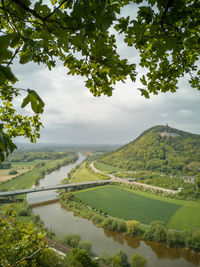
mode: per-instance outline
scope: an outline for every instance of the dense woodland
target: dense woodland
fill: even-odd
[[[12,162],[21,162],[19,161],[29,162],[33,161],[37,159],[50,160],[54,160],[59,159],[65,157],[69,155],[69,152],[35,152],[31,151],[27,152],[22,151],[18,151],[13,153],[9,156],[8,160]]]
[[[101,162],[107,164],[129,170],[133,171],[140,170],[161,171],[165,173],[177,174],[178,173],[194,175],[198,173],[200,169],[200,135],[193,134],[178,130],[173,128],[169,128],[170,133],[175,133],[179,135],[174,137],[168,136],[161,137],[160,133],[165,131],[165,126],[156,126],[144,132],[136,139],[128,144],[113,152],[108,153],[100,159]]]

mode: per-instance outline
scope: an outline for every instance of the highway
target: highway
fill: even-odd
[[[39,187],[27,189],[23,189],[11,191],[6,191],[0,192],[0,197],[13,196],[23,194],[33,193],[38,192],[52,190],[62,189],[73,188],[79,186],[92,185],[90,186],[101,184],[108,184],[112,181],[110,180],[100,180],[98,181],[93,181],[78,183],[64,184],[60,185],[43,187]]]

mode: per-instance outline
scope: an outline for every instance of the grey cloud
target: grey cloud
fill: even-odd
[[[45,114],[48,115],[59,115],[63,113],[59,110],[55,108],[48,108],[45,110]]]
[[[84,85],[84,78],[76,76],[69,76],[66,69],[62,67],[59,61],[56,67],[51,72],[42,65],[30,64],[21,65],[17,64],[12,67],[17,74],[20,80],[16,85],[18,87],[35,89],[45,102],[45,111],[42,116],[42,120],[45,128],[41,130],[41,138],[40,142],[76,143],[81,144],[95,143],[104,144],[123,144],[131,141],[145,130],[155,125],[169,123],[170,126],[194,133],[200,133],[200,110],[199,106],[200,98],[200,93],[196,90],[190,88],[188,84],[188,77],[187,76],[179,82],[180,89],[174,94],[170,93],[160,94],[157,96],[151,96],[149,100],[142,97],[137,89],[141,82],[131,83],[128,79],[125,84],[118,83],[111,98],[103,96],[99,98],[95,98]],[[119,35],[117,39],[118,51],[122,57],[128,57],[130,62],[137,63],[139,59],[137,51],[133,48],[127,47],[123,42],[123,36]],[[123,9],[124,15],[128,15],[132,12],[136,12],[134,5]],[[142,75],[146,71],[138,66],[139,75]],[[30,108],[26,108],[21,112],[31,114]],[[17,103],[18,110],[20,110],[20,98]]]

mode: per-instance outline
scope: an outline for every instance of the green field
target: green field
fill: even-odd
[[[86,163],[84,162],[76,172],[74,173],[72,181],[74,183],[78,182],[91,181],[101,180],[107,178],[102,175],[98,173],[96,173],[92,170],[86,167]]]
[[[114,167],[97,161],[95,163],[94,161],[94,166],[98,169],[105,172],[106,173],[108,173],[120,171],[124,170],[117,167]]]
[[[10,180],[4,182],[0,182],[0,191],[8,190],[12,190],[29,188],[34,184],[37,178],[41,178],[41,173],[49,173],[47,172],[55,169],[64,164],[69,158],[69,160],[72,159],[72,155],[67,157],[55,160],[48,161],[40,160],[42,161],[37,161],[38,163],[43,162],[47,162],[41,167],[33,168],[33,169]]]
[[[182,230],[187,229],[195,230],[200,229],[200,202],[176,200],[158,196],[144,192],[126,189],[116,186],[104,186],[101,187],[83,190],[75,193],[78,198],[85,201],[89,205],[96,208],[100,209],[107,213],[111,216],[125,219],[126,220],[137,220],[144,224],[148,224],[152,221],[156,220],[165,222],[169,228],[178,229]]]

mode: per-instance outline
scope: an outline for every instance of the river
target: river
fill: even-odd
[[[187,249],[175,248],[170,248],[164,244],[148,241],[143,241],[137,238],[103,229],[96,226],[90,221],[76,216],[71,212],[63,208],[57,198],[58,194],[56,191],[47,191],[45,192],[39,192],[27,194],[27,199],[28,203],[33,205],[33,212],[41,217],[47,227],[55,232],[56,236],[60,238],[66,234],[76,233],[80,235],[83,240],[91,241],[93,250],[99,255],[108,254],[110,255],[117,252],[117,250],[121,249],[127,254],[129,258],[137,252],[147,259],[147,267],[190,267],[199,266],[200,262],[200,254]],[[80,164],[85,158],[83,155],[79,154],[79,158],[75,163],[64,166],[57,170],[49,174],[45,175],[44,179],[40,180],[40,186],[44,186],[57,185],[65,176],[66,178],[68,172],[78,164]]]

